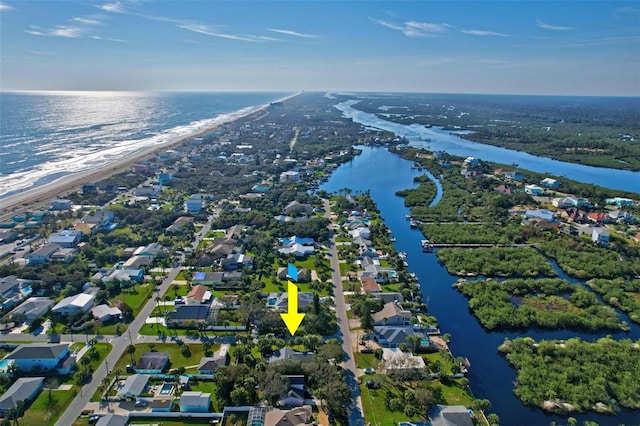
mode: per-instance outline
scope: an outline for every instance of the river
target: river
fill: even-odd
[[[419,230],[410,228],[405,216],[410,210],[404,206],[403,198],[394,195],[397,190],[416,187],[413,178],[424,173],[412,168],[412,163],[382,148],[360,147],[364,151],[348,163],[342,165],[335,170],[328,181],[319,188],[331,192],[337,192],[344,188],[351,188],[354,195],[369,190],[392,234],[397,237],[396,249],[407,253],[408,270],[416,274],[420,282],[424,299],[428,304],[429,311],[438,318],[443,333],[450,333],[452,337],[450,348],[455,356],[467,356],[471,363],[469,378],[475,398],[488,399],[493,403],[491,411],[499,415],[502,425],[549,425],[553,420],[564,425],[567,418],[548,415],[539,409],[524,406],[513,394],[516,372],[498,352],[497,348],[507,337],[530,336],[536,339],[564,339],[577,336],[590,342],[608,333],[588,334],[563,330],[557,331],[487,332],[469,312],[466,298],[451,287],[458,280],[438,263],[435,254],[422,253],[420,240],[424,238]],[[591,420],[603,425],[633,425],[640,424],[640,411],[623,410],[616,416],[601,415],[593,413],[573,415],[581,423],[585,420]],[[619,312],[622,318],[631,325],[630,333],[609,333],[618,338],[640,339],[640,328],[629,320],[628,316]],[[562,272],[561,278],[568,278]]]
[[[358,101],[353,100],[339,103],[336,108],[342,112],[344,116],[364,125],[392,132],[401,137],[406,137],[412,146],[424,147],[432,151],[444,151],[453,155],[465,157],[472,156],[480,160],[506,164],[518,164],[521,168],[541,173],[548,172],[556,176],[563,175],[568,178],[581,182],[595,184],[608,188],[634,192],[640,192],[640,172],[596,167],[559,161],[533,155],[523,152],[469,141],[440,128],[426,128],[422,125],[417,124],[407,125],[391,122],[378,117],[374,114],[362,112],[352,107]]]

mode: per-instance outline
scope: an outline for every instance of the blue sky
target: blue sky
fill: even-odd
[[[52,1],[0,1],[0,90],[160,90],[281,91],[312,90],[546,94],[640,96],[640,2],[604,1],[260,1]]]

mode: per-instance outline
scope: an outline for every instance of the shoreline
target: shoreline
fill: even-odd
[[[0,221],[46,203],[61,194],[71,192],[84,183],[94,180],[100,180],[121,172],[132,165],[164,149],[170,148],[216,130],[221,126],[241,120],[266,110],[271,104],[270,103],[259,105],[243,114],[221,123],[197,131],[188,135],[178,136],[160,144],[130,153],[115,161],[80,172],[71,173],[46,183],[0,199]],[[299,91],[271,102],[283,102],[298,96],[303,91]]]

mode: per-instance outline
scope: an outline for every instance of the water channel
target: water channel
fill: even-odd
[[[351,189],[353,194],[369,190],[392,234],[397,237],[396,249],[407,253],[408,270],[415,273],[419,279],[424,299],[428,304],[429,311],[438,318],[443,333],[449,333],[453,336],[449,347],[455,356],[467,356],[471,363],[469,378],[475,398],[488,399],[492,402],[491,412],[498,414],[502,425],[549,425],[553,420],[560,424],[566,424],[566,418],[548,415],[539,409],[524,406],[513,394],[516,372],[496,350],[506,337],[530,336],[537,340],[544,339],[565,339],[576,336],[588,341],[596,340],[608,333],[590,334],[563,330],[557,331],[489,332],[482,328],[476,319],[469,313],[467,299],[451,287],[458,278],[449,274],[437,261],[436,255],[423,253],[419,241],[424,238],[419,230],[410,228],[405,216],[410,210],[404,206],[403,198],[394,195],[397,190],[416,187],[413,178],[425,173],[412,168],[412,163],[389,152],[384,148],[360,147],[364,151],[350,162],[342,165],[335,170],[329,180],[319,188],[331,192],[338,192],[345,187]],[[603,415],[592,413],[572,415],[581,423],[585,420],[595,421],[601,425],[640,425],[640,411],[622,410],[617,416]],[[640,339],[640,328],[629,320],[628,316],[620,312],[621,318],[631,325],[631,332],[610,333],[616,338]],[[561,273],[560,278],[569,278]]]

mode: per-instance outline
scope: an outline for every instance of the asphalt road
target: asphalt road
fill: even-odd
[[[335,235],[332,235],[330,244],[332,277],[332,282],[334,286],[334,298],[337,320],[339,328],[337,335],[342,344],[342,348],[345,354],[345,359],[341,364],[345,372],[348,386],[352,394],[352,401],[346,407],[350,426],[364,426],[364,421],[362,403],[359,385],[357,381],[358,373],[353,352],[352,342],[346,310],[346,306],[339,264],[339,259],[335,241]],[[329,200],[324,200],[325,215],[327,218],[330,214]]]
[[[56,423],[56,426],[68,426],[72,424],[79,415],[89,401],[108,372],[116,363],[120,358],[130,343],[142,343],[152,336],[140,336],[139,331],[148,316],[149,317],[156,304],[155,297],[152,297],[129,326],[127,331],[120,336],[103,336],[106,341],[112,343],[112,349],[109,354],[100,366],[94,372],[91,382],[83,386],[76,397]],[[160,295],[164,294],[178,274],[181,268],[172,268],[167,277],[161,285],[158,294]],[[68,339],[80,337],[84,341],[86,335],[63,335],[60,340],[65,341]],[[152,341],[158,342],[157,336]]]

